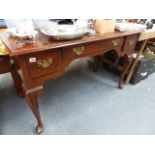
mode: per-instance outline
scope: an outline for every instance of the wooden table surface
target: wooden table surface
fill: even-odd
[[[141,34],[138,40],[139,41],[141,41],[153,39],[155,38],[155,29],[149,29],[147,30],[142,33]]]
[[[10,51],[10,55],[13,56],[14,56],[31,53],[40,51],[48,49],[52,49],[59,48],[63,47],[76,45],[84,43],[89,43],[97,41],[110,39],[112,38],[116,38],[124,36],[127,36],[139,33],[141,32],[137,31],[121,32],[116,31],[112,33],[106,34],[100,35],[102,34],[98,34],[94,36],[86,36],[86,35],[79,39],[63,41],[56,41],[47,36],[44,35],[40,33],[36,36],[36,40],[34,44],[29,44],[28,42],[30,41],[25,42],[27,41],[19,40],[17,42],[17,38],[12,38],[7,31],[8,30],[1,30],[0,33],[0,35],[3,41]]]

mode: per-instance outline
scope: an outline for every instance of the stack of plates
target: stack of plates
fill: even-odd
[[[7,30],[10,34],[11,36],[16,37],[23,39],[30,38],[34,38],[38,32],[38,31],[35,30],[30,33],[24,33],[26,34],[22,33],[24,34],[20,33],[17,33],[15,28],[12,28]]]

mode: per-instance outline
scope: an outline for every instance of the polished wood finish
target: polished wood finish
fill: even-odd
[[[123,65],[123,70],[121,76],[118,87],[122,89],[123,81],[124,77],[130,65],[131,61],[130,55],[135,47],[135,43],[139,36],[140,32],[126,32],[124,33],[116,32],[108,34],[92,36],[84,36],[80,39],[64,41],[55,41],[46,36],[39,33],[36,38],[35,44],[28,41],[17,40],[17,38],[13,38],[9,36],[9,34],[5,31],[1,31],[0,35],[3,41],[8,48],[9,52],[10,59],[13,59],[19,66],[21,73],[20,77],[22,78],[22,87],[28,104],[37,119],[37,123],[36,132],[39,133],[43,131],[43,125],[40,114],[39,110],[39,106],[37,102],[37,96],[40,95],[43,89],[43,85],[46,80],[53,79],[63,75],[65,69],[74,59],[79,58],[91,56],[102,56],[106,52],[113,49],[117,51],[118,56],[126,56],[126,62],[124,66]]]
[[[26,58],[29,70],[30,73],[32,78],[38,77],[43,75],[48,74],[55,72],[57,72],[59,69],[60,61],[61,57],[60,52],[62,52],[58,49],[54,49],[56,50],[49,50],[42,52],[36,53],[35,55],[35,53],[27,55]]]
[[[10,72],[11,68],[10,61],[10,57],[8,56],[0,56],[0,74],[6,73]]]
[[[28,104],[31,109],[37,120],[37,124],[36,129],[35,129],[37,133],[39,133],[43,132],[44,128],[43,129],[43,124],[41,118],[39,109],[39,105],[37,99],[37,93],[35,92],[31,92],[33,93],[26,93],[25,97]]]
[[[0,32],[0,37],[1,35],[2,39],[7,46],[10,50],[10,55],[13,56],[17,56],[30,53],[37,52],[50,49],[62,48],[72,46],[77,46],[83,44],[90,43],[94,43],[100,41],[117,39],[123,37],[139,34],[141,32],[136,31],[132,31],[126,32],[121,33],[116,31],[117,32],[101,35],[102,34],[98,34],[94,36],[83,36],[82,38],[73,40],[61,41],[57,41],[53,40],[48,37],[44,35],[39,33],[36,38],[36,43],[34,44],[29,44],[29,42],[28,40],[26,44],[26,41],[18,40],[17,42],[17,38],[13,38],[9,36],[9,33],[8,33],[4,30]]]
[[[123,52],[131,54],[132,53],[134,49],[139,36],[137,35],[131,35],[125,38],[125,43],[123,47]]]

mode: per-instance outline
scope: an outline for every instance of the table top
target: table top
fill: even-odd
[[[1,30],[0,32],[0,36],[2,40],[6,46],[9,50],[10,57],[11,56],[17,56],[21,55],[35,52],[45,50],[58,48],[65,47],[87,43],[104,40],[121,37],[127,36],[135,34],[140,33],[139,31],[118,32],[118,31],[112,33],[104,34],[97,34],[94,36],[86,36],[86,35],[78,39],[72,40],[60,41],[56,41],[51,38],[40,33],[37,34],[35,41],[35,43],[31,43],[27,40],[28,41],[22,40],[20,40],[16,38],[11,37],[7,30]]]
[[[155,38],[155,29],[151,29],[147,30],[142,33],[141,34],[139,38],[139,41],[142,41],[151,39]]]

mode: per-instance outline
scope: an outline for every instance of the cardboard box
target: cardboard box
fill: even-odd
[[[99,19],[101,20],[96,20],[94,24],[94,28],[97,33],[102,34],[111,33],[115,31],[115,20],[111,19]]]

